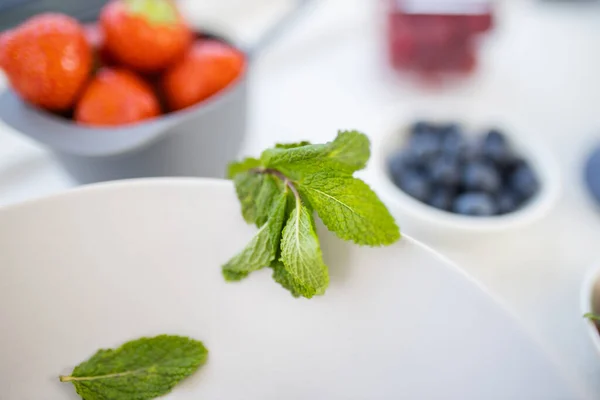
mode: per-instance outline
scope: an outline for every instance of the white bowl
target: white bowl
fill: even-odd
[[[331,272],[331,285],[326,295],[312,300],[295,299],[271,280],[269,269],[257,272],[241,283],[225,283],[219,267],[243,246],[257,230],[243,222],[232,184],[224,181],[181,179],[158,179],[98,185],[0,210],[0,399],[76,400],[72,385],[58,382],[57,375],[65,374],[100,348],[112,347],[140,336],[166,333],[188,335],[203,341],[210,351],[208,363],[193,377],[176,389],[167,399],[326,400],[458,399],[519,400],[582,400],[588,398],[498,302],[457,267],[424,246],[406,237],[396,245],[384,248],[357,247],[322,233],[323,254]]]
[[[590,313],[600,314],[600,265],[591,269],[584,280],[581,292],[581,311],[583,315]],[[594,346],[600,355],[600,334],[597,326],[593,321],[585,319],[582,317]]]
[[[559,195],[561,183],[560,172],[554,159],[542,141],[526,136],[528,132],[505,121],[498,125],[493,125],[496,119],[487,120],[480,114],[470,120],[462,115],[444,113],[444,117],[436,117],[440,112],[420,118],[441,122],[464,122],[465,133],[471,135],[480,134],[486,129],[499,126],[507,136],[516,152],[528,161],[536,173],[540,182],[540,191],[520,209],[505,215],[486,217],[473,217],[456,214],[434,208],[408,195],[394,184],[389,175],[388,160],[393,153],[404,146],[409,135],[409,126],[416,118],[408,120],[400,117],[394,118],[382,128],[381,139],[374,144],[373,168],[371,176],[378,192],[394,214],[402,221],[414,220],[416,225],[425,230],[436,230],[440,228],[455,230],[481,232],[503,230],[523,226],[543,217],[552,209]]]

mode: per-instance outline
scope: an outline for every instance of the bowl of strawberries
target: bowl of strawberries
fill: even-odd
[[[196,30],[188,25],[174,2],[170,0],[113,0],[103,5],[96,23],[85,25],[65,14],[47,13],[34,16],[17,27],[0,34],[0,66],[10,84],[0,95],[0,117],[7,125],[50,148],[67,171],[80,183],[153,176],[189,176],[222,177],[227,162],[235,157],[240,149],[246,131],[247,89],[246,83],[250,54],[220,35]],[[290,15],[295,14],[306,1],[300,1]]]

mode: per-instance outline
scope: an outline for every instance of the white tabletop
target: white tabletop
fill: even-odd
[[[498,295],[561,362],[574,378],[589,390],[591,398],[600,398],[600,355],[594,352],[582,322],[579,300],[579,290],[584,273],[596,261],[600,227],[600,215],[582,187],[582,163],[595,139],[600,139],[600,77],[600,7],[589,5],[581,6],[529,0],[507,0],[501,3],[498,28],[485,49],[482,66],[477,74],[467,82],[436,92],[389,77],[383,55],[383,28],[377,0],[321,0],[310,16],[302,20],[258,59],[252,78],[250,133],[245,148],[246,153],[255,153],[277,141],[303,139],[327,141],[338,129],[353,128],[364,130],[376,141],[383,133],[377,129],[390,108],[401,110],[408,104],[438,98],[453,99],[468,113],[484,106],[525,124],[548,144],[560,163],[564,190],[558,204],[548,217],[536,224],[516,231],[496,233],[463,240],[456,238],[445,240],[423,239],[454,260]],[[2,205],[61,191],[73,185],[47,152],[0,124],[0,201]],[[185,7],[197,24],[211,19],[212,24],[232,29],[236,37],[246,40],[287,5],[281,0],[194,2],[188,0]]]

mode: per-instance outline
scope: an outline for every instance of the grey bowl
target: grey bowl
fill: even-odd
[[[237,156],[243,143],[247,127],[247,76],[257,52],[261,50],[297,17],[314,0],[297,0],[295,6],[264,33],[258,41],[247,52],[248,66],[244,74],[223,91],[208,100],[184,110],[172,113],[141,123],[114,128],[98,128],[81,126],[68,119],[43,111],[24,102],[9,88],[0,94],[0,119],[17,131],[51,149],[68,173],[79,183],[89,183],[112,180],[146,177],[183,176],[224,178],[227,164]]]

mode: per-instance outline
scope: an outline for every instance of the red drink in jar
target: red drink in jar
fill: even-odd
[[[390,58],[393,67],[399,70],[430,74],[449,72],[468,73],[474,69],[477,60],[476,56],[477,38],[492,28],[492,7],[491,0],[388,0],[388,39]]]

